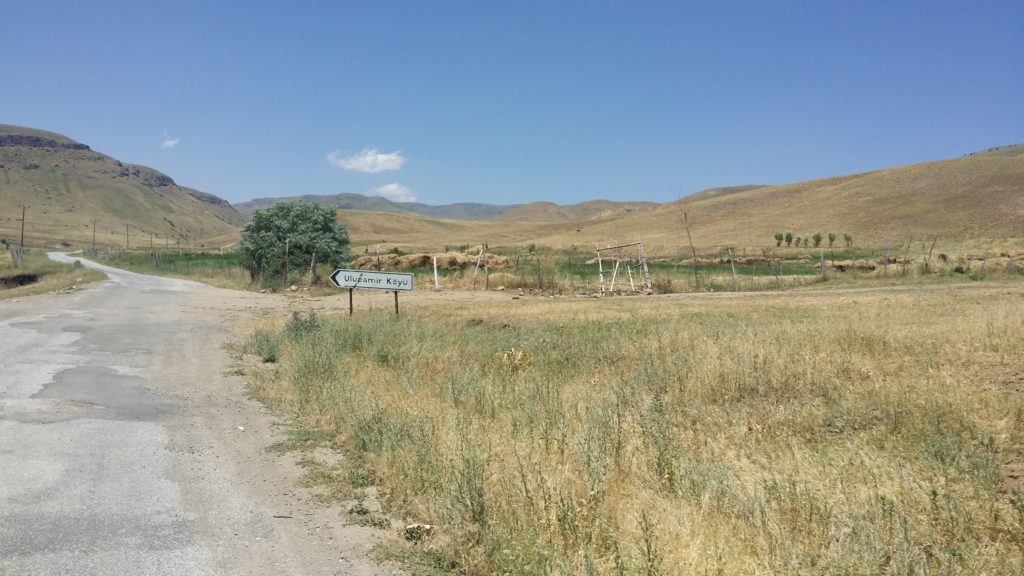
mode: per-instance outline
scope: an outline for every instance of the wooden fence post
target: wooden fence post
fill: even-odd
[[[735,292],[737,288],[737,279],[735,265],[735,256],[733,247],[729,245],[728,251],[730,258],[730,262],[732,277],[732,290]]]

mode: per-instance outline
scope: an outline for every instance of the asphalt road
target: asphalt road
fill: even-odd
[[[352,555],[355,547],[345,547],[343,527],[329,526],[309,511],[304,522],[292,490],[294,475],[279,466],[295,466],[265,457],[270,417],[244,395],[237,380],[225,379],[224,331],[211,316],[194,313],[194,294],[215,289],[185,281],[140,275],[90,264],[105,271],[111,279],[68,294],[24,298],[20,302],[0,301],[0,574],[390,574]]]

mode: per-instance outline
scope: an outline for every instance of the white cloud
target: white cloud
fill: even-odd
[[[397,183],[386,184],[370,191],[366,194],[373,196],[380,196],[396,202],[414,202],[418,199],[413,192],[408,188]]]
[[[181,140],[181,138],[173,138],[173,139],[164,137],[166,138],[162,141],[161,148],[166,149],[174,148]]]
[[[385,171],[400,170],[406,162],[406,158],[402,156],[400,151],[389,153],[382,153],[376,149],[366,148],[360,153],[350,156],[345,156],[337,150],[328,154],[327,160],[330,164],[345,170],[367,173],[376,173]]]

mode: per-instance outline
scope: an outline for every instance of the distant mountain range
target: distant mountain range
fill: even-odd
[[[234,204],[234,208],[241,213],[250,214],[257,209],[266,208],[278,201],[285,200],[312,203],[348,210],[372,211],[402,214],[417,214],[439,218],[474,220],[491,218],[503,214],[519,205],[503,206],[480,203],[460,203],[435,206],[416,202],[404,203],[395,202],[382,197],[351,193],[343,193],[331,195],[306,195],[291,197],[279,197],[262,198]]]
[[[234,204],[234,208],[242,214],[250,214],[255,210],[265,208],[281,200],[315,203],[347,210],[380,212],[398,214],[412,214],[436,218],[464,220],[497,220],[513,222],[556,221],[582,220],[649,210],[660,205],[652,202],[618,202],[599,200],[570,205],[559,205],[547,202],[537,202],[525,204],[500,205],[481,203],[460,203],[441,205],[430,205],[416,202],[400,203],[382,197],[348,193],[331,195],[306,195],[293,197],[265,198]]]

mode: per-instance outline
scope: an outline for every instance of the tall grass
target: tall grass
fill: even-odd
[[[795,249],[769,250],[769,261],[745,249],[736,253],[734,263],[725,249],[700,254],[695,275],[693,261],[674,256],[651,256],[648,266],[654,293],[703,291],[762,291],[805,287],[825,281],[841,284],[872,282],[896,283],[946,282],[964,279],[1006,278],[1008,259],[993,250],[986,263],[961,256],[950,258],[940,252],[926,267],[922,256],[910,262],[897,262],[903,254],[893,249],[889,267],[882,272],[882,250],[864,249],[827,252],[825,277],[820,274],[820,249]],[[438,270],[438,284],[444,290],[481,290],[498,288],[541,291],[547,293],[596,293],[600,291],[598,268],[592,256],[575,251],[557,251],[548,249],[543,252],[507,255],[508,265],[501,268],[475,270],[473,266],[464,269],[443,267]],[[186,278],[225,288],[280,290],[293,284],[314,289],[315,294],[330,294],[336,292],[327,280],[334,266],[317,265],[311,287],[307,269],[300,265],[292,268],[287,285],[279,278],[253,281],[236,252],[217,253],[169,250],[143,251],[111,251],[95,254],[104,263],[143,273]],[[642,269],[634,260],[627,272],[625,260],[613,282],[614,261],[605,260],[605,292],[639,293],[646,287]],[[434,285],[433,268],[429,265],[402,269],[414,273],[418,287],[425,288]],[[1024,266],[1016,266],[1014,277],[1024,275]],[[830,265],[837,261],[846,267],[841,272]]]
[[[172,250],[140,251],[110,251],[98,251],[95,256],[101,261],[109,265],[142,273],[191,279],[226,288],[244,289],[259,288],[258,284],[253,282],[249,273],[241,264],[239,254],[232,252],[223,253],[182,251]]]
[[[290,271],[287,285],[282,277],[267,278],[261,281],[253,279],[248,269],[243,265],[241,254],[231,251],[222,253],[167,250],[149,251],[98,251],[94,257],[109,265],[141,273],[190,279],[224,288],[244,290],[255,290],[268,289],[273,291],[286,289],[291,285],[313,288],[315,294],[335,294],[337,289],[329,285],[328,278],[335,268],[328,265],[318,264],[314,270],[312,287],[310,286],[309,268],[297,263]]]
[[[253,353],[272,343],[274,364],[250,377],[253,392],[292,412],[302,425],[333,431],[349,458],[337,481],[372,478],[392,514],[441,526],[441,538],[410,552],[440,571],[473,574],[636,574],[1019,574],[1023,567],[1024,506],[1002,469],[1024,442],[1024,402],[1006,371],[1024,376],[1024,312],[1019,289],[976,296],[941,292],[836,298],[825,295],[794,295],[645,305],[637,301],[544,306],[532,314],[503,310],[442,319],[427,310],[397,318],[383,313],[337,318],[296,317],[282,330],[263,329],[246,346]]]

